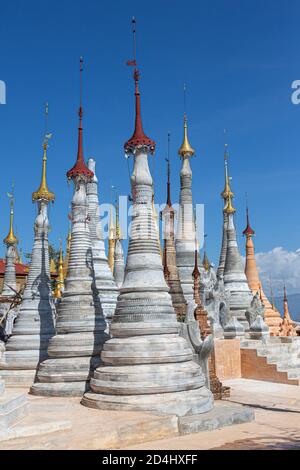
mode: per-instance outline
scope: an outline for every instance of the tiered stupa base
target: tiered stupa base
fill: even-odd
[[[180,416],[201,414],[210,411],[213,406],[213,399],[211,393],[206,389],[201,389],[157,394],[141,395],[126,395],[122,396],[98,394],[89,392],[84,395],[81,403],[86,406],[93,408],[104,410],[137,411],[144,411],[152,413],[165,415],[174,414]]]
[[[146,411],[161,414],[176,414],[180,416],[203,413],[213,408],[213,397],[210,391],[205,388],[205,379],[199,366],[192,360],[192,353],[185,340],[176,334],[155,334],[147,336],[135,336],[127,338],[114,338],[105,343],[102,354],[102,359],[107,366],[97,368],[90,383],[92,392],[85,393],[81,404],[95,408],[104,409],[131,410]]]
[[[92,376],[94,369],[100,365],[101,361],[99,353],[95,356],[93,351],[100,351],[103,342],[105,337],[102,331],[99,334],[87,333],[60,335],[53,337],[50,342],[48,351],[50,358],[40,364],[37,376],[37,380],[32,386],[30,390],[30,394],[45,396],[82,396],[85,391],[89,390],[89,381]]]

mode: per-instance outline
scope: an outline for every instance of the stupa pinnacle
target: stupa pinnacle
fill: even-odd
[[[74,396],[81,395],[87,390],[90,377],[93,370],[100,360],[99,356],[103,342],[106,338],[104,331],[106,327],[100,304],[95,282],[92,248],[89,226],[88,206],[86,192],[87,183],[91,181],[94,175],[92,171],[87,167],[83,157],[82,124],[83,108],[80,94],[78,141],[78,149],[76,163],[67,173],[67,177],[74,182],[74,193],[72,201],[72,232],[67,276],[65,280],[65,288],[57,310],[56,335],[51,339],[48,350],[49,359],[41,364],[37,376],[37,381],[31,389],[31,393],[39,395],[62,396],[70,395]],[[83,63],[81,57],[80,64],[80,82],[82,82],[82,75]]]
[[[46,177],[47,148],[50,135],[46,135],[43,147],[44,148],[41,183],[39,189],[32,194],[32,200],[37,203],[38,211],[34,226],[34,240],[27,282],[18,316],[14,325],[12,334],[6,345],[6,351],[2,359],[0,377],[5,379],[7,384],[18,386],[30,386],[34,381],[39,363],[47,357],[47,349],[49,340],[54,334],[54,308],[50,285],[50,275],[48,241],[49,222],[47,212],[48,203],[54,201],[55,195],[48,189]],[[46,116],[48,113],[48,107],[46,107]]]
[[[249,216],[248,205],[246,211],[246,220],[247,224],[243,234],[246,238],[246,258],[245,273],[247,278],[248,284],[251,290],[253,295],[260,291],[261,299],[265,308],[264,316],[264,320],[267,326],[269,327],[270,335],[275,336],[279,334],[280,326],[282,322],[280,314],[277,310],[273,308],[263,290],[259,276],[256,264],[253,237],[255,233],[253,229],[251,228],[249,220]]]
[[[134,72],[136,111],[135,130],[133,135],[125,144],[125,152],[134,157],[134,166],[131,178],[133,207],[131,229],[124,282],[120,290],[116,311],[111,324],[112,338],[105,343],[101,357],[104,364],[97,369],[91,382],[92,393],[85,393],[82,403],[93,408],[125,410],[143,410],[156,413],[184,415],[203,412],[212,408],[212,395],[204,386],[205,379],[200,368],[192,359],[192,352],[187,343],[178,333],[179,327],[164,277],[152,207],[152,179],[148,164],[148,154],[154,152],[155,142],[144,134],[141,120],[139,83],[139,75],[134,57]]]

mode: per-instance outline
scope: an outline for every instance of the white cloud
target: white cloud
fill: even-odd
[[[270,278],[271,275],[273,289],[275,295],[282,295],[283,285],[285,282],[288,293],[300,293],[300,248],[295,251],[288,251],[282,247],[277,247],[268,252],[256,253],[256,260],[260,275],[261,281],[266,292],[269,292]]]

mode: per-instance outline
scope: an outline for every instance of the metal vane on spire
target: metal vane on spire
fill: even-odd
[[[43,152],[42,169],[42,173],[41,182],[38,190],[32,193],[32,201],[44,200],[45,201],[51,201],[53,202],[55,198],[55,194],[48,189],[47,182],[46,174],[47,154],[48,143],[53,134],[48,133],[48,116],[49,110],[47,102],[45,105],[45,131],[43,143]]]
[[[190,157],[194,155],[195,151],[191,146],[188,139],[187,126],[186,104],[186,84],[184,84],[184,131],[183,142],[181,146],[178,151],[179,156],[182,158],[186,157]]]
[[[78,115],[79,115],[78,140],[78,144],[77,159],[75,164],[67,173],[67,178],[70,179],[82,178],[86,180],[90,180],[94,175],[92,171],[88,169],[84,159],[83,153],[82,126],[83,108],[82,104],[83,82],[83,58],[81,55],[80,60],[80,65],[79,69],[80,75],[80,103]]]
[[[133,43],[134,55],[134,59],[127,61],[127,66],[134,66],[134,72],[133,76],[135,83],[135,127],[134,132],[132,136],[124,145],[124,149],[126,154],[134,154],[137,149],[140,148],[147,147],[150,153],[153,154],[155,149],[155,143],[153,140],[146,136],[143,130],[141,115],[140,93],[139,91],[138,84],[140,76],[139,70],[137,69],[136,52],[136,21],[134,16],[132,20]]]
[[[12,182],[12,186],[11,193],[7,193],[10,203],[10,223],[9,232],[8,234],[3,241],[6,245],[13,245],[18,243],[18,240],[14,233],[13,227],[14,207],[14,182]]]

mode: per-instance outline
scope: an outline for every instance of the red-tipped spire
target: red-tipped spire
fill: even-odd
[[[124,148],[126,153],[133,153],[136,147],[145,146],[149,148],[150,153],[154,154],[155,146],[155,142],[144,134],[142,123],[141,114],[140,93],[138,87],[138,83],[140,75],[139,71],[136,66],[136,32],[135,27],[136,21],[133,17],[132,24],[133,28],[134,46],[134,59],[130,61],[127,61],[127,65],[135,67],[133,76],[135,83],[135,105],[136,109],[135,120],[135,129],[133,134],[131,138],[124,144]]]
[[[246,228],[243,232],[243,235],[250,237],[254,235],[255,233],[253,229],[251,227],[249,221],[248,205],[246,208],[246,218],[247,224]]]
[[[80,105],[78,114],[79,116],[78,139],[78,146],[77,159],[75,164],[67,173],[67,179],[74,179],[79,176],[85,177],[89,179],[93,177],[93,172],[88,169],[84,160],[83,151],[82,128],[82,118],[83,114],[82,99],[82,79],[83,63],[83,59],[84,58],[80,57]]]

